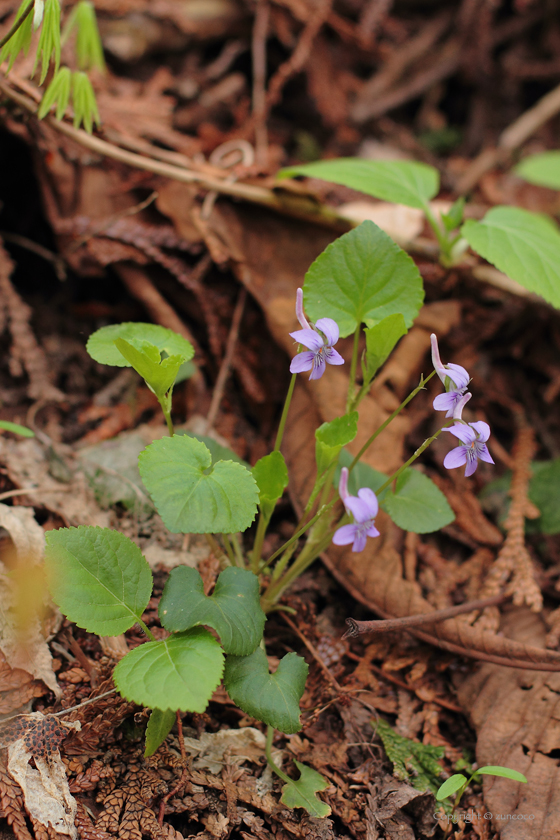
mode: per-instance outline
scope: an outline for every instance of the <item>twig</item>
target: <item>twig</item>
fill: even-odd
[[[371,632],[387,632],[436,623],[463,614],[504,603],[511,596],[499,595],[477,600],[460,605],[428,613],[424,613],[400,618],[382,620],[360,621],[350,618],[345,619],[349,628],[341,638],[345,639]]]
[[[92,151],[135,168],[151,172],[184,183],[197,184],[201,187],[275,209],[279,212],[298,218],[311,220],[344,233],[356,225],[342,218],[334,210],[300,194],[289,193],[285,189],[277,191],[256,185],[229,181],[227,175],[222,179],[191,170],[152,159],[146,156],[127,151],[81,129],[77,129],[63,121],[47,116],[43,120],[52,128]],[[4,80],[0,80],[0,91],[29,113],[36,114],[37,106],[30,98],[14,90]]]
[[[234,312],[226,346],[226,350],[218,375],[215,385],[209,410],[206,419],[208,428],[211,428],[214,424],[216,417],[223,395],[225,384],[227,380],[232,363],[247,296],[246,288],[242,288],[239,295]]]
[[[393,0],[369,0],[362,11],[359,19],[358,30],[361,40],[364,45],[370,43],[380,21],[388,14],[393,4]]]
[[[67,277],[65,262],[63,258],[55,253],[25,236],[7,231],[0,231],[0,237],[5,241],[11,242],[18,246],[36,254],[52,264],[57,277],[61,281],[65,281]]]
[[[114,266],[117,273],[130,293],[145,306],[147,310],[156,322],[180,334],[196,348],[197,344],[190,331],[177,315],[175,311],[156,288],[144,271],[130,264],[119,263]]]
[[[255,128],[255,139],[256,161],[259,167],[266,168],[268,161],[268,137],[266,121],[267,114],[266,99],[267,37],[270,9],[268,0],[258,0],[254,20],[252,38],[252,68],[253,74],[252,111]]]
[[[545,123],[560,112],[560,84],[540,99],[535,105],[524,113],[501,133],[496,147],[483,150],[471,164],[456,184],[456,191],[461,194],[470,192],[484,174],[498,164],[508,160],[512,152],[524,143]]]

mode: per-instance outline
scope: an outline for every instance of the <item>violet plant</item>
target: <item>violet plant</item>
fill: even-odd
[[[465,464],[467,475],[475,471],[479,459],[491,461],[486,447],[489,431],[485,423],[464,421],[461,414],[470,396],[468,372],[456,364],[441,364],[436,337],[431,337],[434,367],[353,458],[346,448],[357,435],[360,405],[376,374],[413,321],[423,301],[422,279],[413,260],[374,224],[368,221],[330,244],[309,269],[294,304],[301,329],[293,332],[295,356],[291,364],[292,377],[273,449],[251,468],[232,453],[216,455],[211,441],[174,430],[171,413],[174,383],[194,354],[191,344],[168,329],[151,324],[122,324],[104,327],[90,337],[86,349],[98,363],[135,368],[158,399],[170,434],[148,445],[139,456],[140,475],[163,521],[172,533],[205,534],[222,566],[213,594],[206,596],[199,571],[183,565],[172,570],[159,603],[160,630],[150,629],[142,618],[152,592],[152,572],[136,543],[115,530],[83,526],[47,532],[46,570],[53,599],[68,618],[92,633],[115,636],[138,624],[149,640],[129,652],[114,668],[114,684],[125,698],[153,710],[146,733],[146,754],[153,753],[169,733],[177,712],[203,712],[221,680],[234,704],[267,726],[267,761],[284,782],[282,802],[289,807],[301,807],[314,816],[326,816],[331,809],[315,795],[328,784],[314,769],[298,764],[299,780],[290,779],[274,762],[271,750],[275,730],[288,734],[300,731],[300,703],[309,669],[304,659],[293,652],[284,656],[274,674],[269,672],[264,635],[267,614],[287,607],[281,602],[285,592],[331,543],[359,552],[380,534],[375,522],[381,507],[401,528],[422,533],[437,530],[453,521],[453,512],[436,484],[411,465],[446,428],[463,443],[445,458],[449,467]],[[263,554],[263,543],[273,512],[288,483],[288,471],[281,448],[296,377],[310,371],[310,382],[330,375],[330,366],[346,364],[335,347],[339,336],[354,335],[345,414],[316,429],[316,473],[314,485],[293,535],[271,557]],[[434,408],[447,412],[443,423],[392,476],[382,475],[360,460],[374,440],[437,373],[446,391],[435,399]],[[365,336],[365,351],[360,353],[362,332]]]

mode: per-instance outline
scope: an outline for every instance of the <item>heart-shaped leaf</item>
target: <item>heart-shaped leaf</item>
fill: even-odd
[[[333,318],[337,322],[342,338],[354,332],[358,325],[365,322],[367,326],[372,326],[390,315],[401,313],[408,328],[417,315],[424,298],[422,279],[414,262],[387,234],[371,221],[365,221],[361,225],[332,242],[314,262],[306,274],[304,285],[304,299],[306,312],[313,321],[326,317]]]
[[[438,530],[454,521],[455,516],[445,496],[429,477],[413,468],[407,468],[397,479],[394,491],[388,490],[383,499],[382,506],[400,528],[417,533],[428,533]]]
[[[262,638],[266,617],[260,606],[258,578],[250,571],[230,566],[220,573],[213,594],[205,596],[202,578],[197,570],[186,566],[179,566],[171,571],[160,601],[159,610],[160,619],[165,628],[171,631],[183,631],[198,625],[207,625],[218,631],[225,653],[243,656],[252,653]]]
[[[227,656],[224,674],[224,684],[232,700],[245,712],[255,718],[285,733],[295,733],[301,730],[299,703],[304,690],[308,671],[308,666],[303,658],[294,653],[287,653],[280,662],[274,675],[269,674],[267,657],[262,648],[258,647],[250,656]]]
[[[90,632],[100,635],[120,635],[137,622],[146,608],[152,591],[152,575],[149,565],[137,545],[124,535],[114,530],[88,526],[47,531],[46,538],[45,565],[49,587],[54,601],[69,619]]]
[[[180,368],[184,361],[183,357],[179,355],[169,356],[161,360],[160,352],[155,345],[144,343],[142,349],[138,349],[129,342],[122,338],[116,338],[115,345],[122,355],[141,376],[159,398],[163,397],[174,384]]]
[[[461,233],[475,251],[530,291],[540,295],[555,307],[560,308],[560,233],[557,226],[547,217],[516,207],[499,206],[491,209],[481,221],[468,220],[461,228]]]
[[[184,633],[174,635],[164,640],[142,644],[131,651],[116,666],[113,676],[116,687],[127,700],[145,706],[162,710],[204,712],[208,703],[222,676],[224,655],[220,645],[208,631],[202,628],[195,628]]]
[[[560,190],[560,151],[555,150],[529,156],[523,159],[514,169],[515,174],[531,183],[546,187],[553,189]]]
[[[103,327],[91,335],[86,346],[87,351],[94,360],[100,363],[119,367],[132,366],[115,345],[115,340],[121,338],[132,344],[140,350],[143,344],[149,343],[153,345],[160,351],[164,351],[169,356],[181,356],[183,361],[189,361],[194,356],[194,348],[186,339],[171,330],[155,324],[126,322],[120,324]]]
[[[256,515],[258,499],[258,487],[250,471],[241,465],[232,461],[219,461],[212,466],[211,454],[203,443],[189,436],[175,435],[173,437],[160,439],[149,445],[139,456],[139,468],[141,476],[166,526],[174,533],[233,533],[247,529]]]
[[[293,760],[300,774],[300,778],[296,781],[292,780],[283,786],[282,791],[281,802],[289,808],[303,808],[311,817],[322,818],[328,816],[331,812],[330,806],[317,797],[316,793],[325,789],[329,786],[328,781],[316,771],[295,760]]]
[[[175,435],[186,435],[195,439],[201,442],[207,447],[210,452],[213,464],[221,460],[225,461],[230,460],[248,467],[250,466],[231,449],[217,442],[215,439],[208,436],[195,434],[181,430],[176,430]]]
[[[147,726],[144,757],[148,757],[154,754],[157,749],[164,741],[174,725],[176,718],[176,712],[170,709],[163,711],[156,708],[152,710]]]
[[[283,169],[277,177],[284,178],[300,175],[321,179],[343,185],[383,200],[423,209],[426,203],[439,192],[439,173],[435,168],[425,164],[412,161],[385,160],[381,161],[367,160],[356,158],[340,158],[333,160],[319,161]]]

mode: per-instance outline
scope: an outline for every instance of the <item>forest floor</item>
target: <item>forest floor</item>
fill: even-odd
[[[7,433],[0,438],[0,588],[14,562],[14,550],[40,553],[44,531],[76,524],[116,528],[139,544],[155,575],[155,589],[143,620],[158,629],[157,605],[169,570],[181,563],[197,567],[210,589],[220,564],[203,538],[168,533],[140,482],[136,458],[143,447],[166,432],[156,399],[132,371],[99,366],[85,351],[86,340],[98,327],[124,321],[150,321],[175,330],[194,343],[197,374],[175,388],[174,422],[192,432],[212,435],[251,465],[272,448],[288,385],[294,298],[309,265],[335,237],[363,218],[372,218],[410,253],[422,274],[427,299],[415,324],[376,379],[369,398],[387,413],[431,370],[430,332],[439,334],[442,357],[468,368],[476,384],[472,413],[491,424],[494,467],[484,463],[470,480],[441,466],[447,447],[440,438],[424,457],[424,470],[446,495],[457,519],[438,533],[420,535],[392,529],[384,541],[357,556],[329,549],[283,598],[296,614],[273,612],[265,629],[271,665],[291,650],[305,657],[311,673],[302,700],[302,732],[275,737],[276,760],[293,777],[297,760],[324,774],[331,817],[314,819],[280,804],[280,784],[265,767],[263,726],[237,709],[220,688],[204,714],[185,714],[181,722],[189,762],[182,760],[177,727],[152,758],[142,758],[148,712],[112,692],[112,670],[120,655],[144,641],[138,626],[115,640],[93,636],[51,611],[44,620],[52,662],[38,650],[28,671],[9,649],[4,616],[0,622],[0,749],[23,732],[9,719],[32,712],[54,713],[100,697],[59,719],[82,724],[59,744],[63,766],[78,807],[76,823],[81,840],[161,838],[405,840],[446,836],[461,840],[550,840],[560,833],[560,677],[552,671],[525,667],[515,651],[558,650],[560,591],[560,420],[560,319],[557,312],[472,254],[450,270],[438,264],[436,243],[420,212],[375,201],[349,189],[313,180],[274,185],[279,167],[341,156],[424,161],[440,170],[442,189],[433,208],[443,210],[459,195],[467,195],[466,218],[478,218],[498,203],[559,215],[559,193],[524,182],[510,171],[520,156],[555,148],[560,107],[542,108],[543,99],[560,81],[560,22],[553,4],[541,0],[256,0],[95,0],[109,70],[94,80],[103,126],[91,137],[51,118],[39,122],[32,113],[41,94],[29,78],[33,59],[22,59],[0,82],[0,389],[0,419],[27,425],[36,437],[23,440]],[[300,489],[314,470],[314,431],[341,396],[302,378],[296,389],[284,452],[293,480],[275,512],[263,551],[269,555],[291,535],[301,507]],[[398,467],[435,429],[433,381],[390,432],[369,463],[382,472]],[[464,603],[489,594],[505,594],[502,605],[432,626],[343,639],[346,618],[398,617]],[[21,788],[0,763],[0,834],[23,840],[63,837],[26,808]],[[433,797],[445,777],[473,764],[514,766],[530,780],[523,789],[506,779],[489,778],[467,790],[453,825]],[[37,756],[47,748],[36,718],[23,717]],[[510,471],[517,519],[504,531]],[[9,26],[17,3],[0,0],[1,31]],[[530,464],[541,481],[528,496]],[[351,338],[337,346],[350,359]]]

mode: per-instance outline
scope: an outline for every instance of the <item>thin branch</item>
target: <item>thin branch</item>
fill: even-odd
[[[34,7],[35,0],[31,0],[28,6],[20,18],[16,21],[14,23],[9,31],[0,41],[0,49],[2,49],[5,45],[13,36],[17,31],[23,24],[27,18],[31,13]]]

